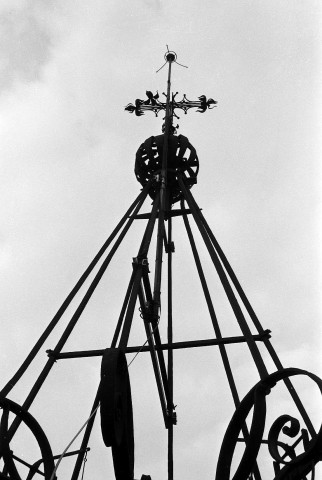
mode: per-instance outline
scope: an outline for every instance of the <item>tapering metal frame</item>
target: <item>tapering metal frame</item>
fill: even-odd
[[[305,375],[315,382],[322,393],[322,381],[311,373],[295,369],[284,369],[270,341],[270,331],[263,328],[237,278],[191,192],[191,184],[178,168],[176,175],[176,180],[181,192],[180,209],[172,209],[171,193],[167,184],[169,139],[174,133],[173,121],[175,108],[182,108],[184,112],[193,107],[204,111],[217,103],[203,96],[199,98],[200,102],[190,102],[185,98],[180,102],[175,102],[175,95],[171,95],[171,67],[177,56],[168,51],[165,58],[168,64],[166,103],[162,104],[148,91],[148,102],[137,101],[137,110],[127,106],[128,111],[135,111],[138,116],[145,110],[155,111],[165,109],[162,165],[161,171],[151,177],[67,297],[48,326],[16,373],[0,392],[0,405],[3,409],[3,415],[0,425],[0,453],[5,465],[0,477],[21,480],[14,461],[25,463],[31,471],[26,479],[31,479],[35,474],[42,473],[46,480],[55,479],[54,460],[62,456],[52,454],[47,437],[28,411],[57,360],[105,355],[105,349],[69,352],[63,350],[65,345],[121,243],[136,218],[147,221],[137,256],[132,260],[132,271],[110,347],[126,354],[134,352],[149,352],[151,359],[165,427],[168,432],[168,480],[174,480],[174,460],[173,443],[174,427],[177,422],[174,404],[173,350],[210,346],[218,346],[228,384],[236,410],[227,429],[218,461],[216,480],[241,480],[262,478],[257,456],[262,445],[268,446],[273,461],[275,480],[303,480],[322,457],[322,432],[316,431],[290,379],[293,375]],[[173,342],[172,293],[172,259],[174,251],[173,232],[173,217],[182,217],[214,331],[214,338]],[[92,280],[57,344],[53,350],[47,350],[48,360],[22,405],[18,406],[7,397],[27,370],[83,285],[92,276]],[[212,262],[241,332],[241,336],[223,337],[190,222],[189,214],[197,227]],[[258,373],[259,380],[244,399],[240,398],[227,351],[226,345],[246,343]],[[289,415],[283,415],[276,420],[270,429],[267,439],[263,438],[265,422],[266,407],[265,398],[278,381],[283,381],[295,404],[304,425]],[[10,442],[17,433],[21,422],[25,422],[39,441],[41,452],[45,452],[40,460],[31,464],[19,458],[10,451]],[[64,455],[77,455],[71,480],[77,480],[80,474],[102,393],[98,386],[88,422],[84,431],[80,449]],[[159,329],[161,297],[163,255],[167,255],[167,343],[162,343]],[[147,342],[147,346],[129,346],[128,341],[138,304],[144,324]],[[237,441],[245,443],[245,451],[235,474],[231,477],[231,463]],[[277,371],[270,375],[257,343],[262,341]],[[151,283],[148,257],[154,233],[156,238],[154,278]],[[149,193],[153,197],[152,210],[147,213],[139,213]],[[297,437],[290,446],[278,440],[282,430],[291,438]],[[253,417],[250,429],[246,423],[247,416],[253,407]],[[9,427],[8,422],[9,410],[17,416]],[[303,442],[303,452],[298,454],[296,447]],[[278,450],[278,445],[285,449],[285,454],[281,455]],[[38,469],[43,461],[44,474]],[[95,273],[99,260],[101,265]]]

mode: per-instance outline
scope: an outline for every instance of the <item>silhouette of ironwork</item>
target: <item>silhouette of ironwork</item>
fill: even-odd
[[[155,95],[150,91],[145,91],[148,98],[147,100],[136,99],[134,104],[130,103],[125,107],[125,110],[131,113],[135,113],[136,116],[143,116],[145,111],[150,111],[154,112],[157,117],[160,111],[165,111],[167,106],[167,102],[160,102],[158,91]],[[211,109],[216,106],[217,102],[211,98],[207,99],[205,95],[200,96],[197,101],[189,101],[184,93],[182,100],[178,101],[174,99],[177,96],[178,92],[172,95],[171,108],[174,116],[179,119],[174,112],[175,109],[182,109],[186,115],[190,108],[197,108],[197,112],[204,113],[207,109]]]
[[[76,459],[71,480],[78,480],[89,449],[88,445],[97,411],[100,411],[102,439],[105,445],[111,449],[116,480],[134,480],[134,430],[130,380],[126,355],[135,352],[149,352],[153,368],[164,424],[168,432],[168,480],[173,480],[173,434],[177,419],[173,396],[173,350],[212,346],[219,350],[235,408],[223,439],[217,465],[216,480],[258,480],[263,479],[259,453],[264,448],[271,461],[272,471],[269,478],[276,480],[305,480],[310,473],[314,479],[315,464],[322,459],[322,430],[316,431],[309,416],[292,383],[291,378],[300,375],[310,378],[322,394],[322,382],[316,375],[303,370],[283,367],[270,341],[271,330],[264,330],[234,272],[191,192],[197,181],[199,162],[196,151],[187,138],[181,135],[176,136],[173,121],[175,108],[186,112],[192,107],[203,113],[218,103],[202,95],[198,101],[189,101],[185,95],[179,103],[171,92],[171,65],[176,62],[176,54],[168,50],[165,55],[168,71],[166,102],[160,102],[158,95],[147,92],[148,101],[136,100],[135,105],[129,104],[125,109],[139,116],[146,111],[153,111],[157,116],[161,109],[165,111],[163,134],[145,140],[136,153],[135,174],[143,188],[67,297],[48,326],[16,373],[0,392],[0,406],[3,411],[0,426],[0,456],[3,462],[0,478],[20,480],[21,474],[16,464],[21,463],[29,469],[27,480],[39,474],[47,480],[56,479],[59,462],[67,456],[75,455]],[[101,356],[101,378],[88,419],[85,425],[80,449],[72,452],[64,452],[54,456],[48,439],[39,424],[28,411],[56,362],[62,359],[79,358]],[[117,250],[133,223],[137,219],[147,220],[137,255],[132,261],[132,269],[128,286],[110,346],[95,350],[64,352],[66,343]],[[173,342],[172,294],[172,258],[175,251],[172,229],[173,217],[182,217],[214,332],[214,338]],[[7,397],[27,370],[83,285],[91,277],[91,282],[54,349],[47,351],[48,359],[22,405],[18,405]],[[190,223],[189,215],[197,226],[240,330],[240,336],[224,337],[222,333]],[[244,344],[248,348],[260,379],[241,400],[232,366],[228,354],[227,345]],[[299,419],[287,413],[278,417],[270,426],[266,426],[266,398],[275,392],[274,386],[280,382],[284,383],[299,414]],[[31,463],[17,456],[11,449],[11,443],[23,422],[34,436],[39,446],[41,458]],[[167,255],[167,343],[162,342],[159,327],[161,319],[161,289],[164,255]],[[137,301],[147,339],[143,346],[128,346]],[[154,233],[156,237],[156,247],[154,277],[152,283],[148,257]],[[235,449],[239,442],[246,446],[233,474],[232,467]],[[260,343],[277,369],[269,374],[266,362],[259,348]],[[148,195],[152,198],[152,209],[146,213],[139,213]],[[151,480],[150,475],[142,475],[140,480]],[[180,207],[173,209],[174,203],[179,203]],[[14,417],[10,424],[9,413]]]

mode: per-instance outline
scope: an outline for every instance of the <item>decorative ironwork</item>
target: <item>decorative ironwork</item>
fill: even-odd
[[[179,92],[174,93],[176,94],[172,94],[172,99],[170,103],[170,108],[174,117],[179,118],[175,113],[175,109],[182,109],[186,115],[190,108],[196,108],[198,112],[202,113],[209,109],[215,108],[218,102],[211,98],[207,99],[206,95],[202,95],[196,100],[192,101],[187,98],[185,93],[181,101],[176,101],[175,98]],[[147,111],[153,111],[157,117],[160,111],[166,111],[167,103],[159,101],[159,96],[158,91],[155,95],[150,91],[146,91],[147,100],[136,99],[135,104],[129,103],[125,108],[125,110],[131,113],[135,113],[136,116],[142,116]]]
[[[147,100],[136,99],[134,103],[129,103],[124,109],[130,113],[135,113],[136,116],[142,116],[147,111],[152,111],[157,117],[162,110],[166,114],[164,118],[165,122],[162,127],[162,132],[166,134],[165,142],[167,142],[167,134],[175,134],[179,126],[173,126],[173,117],[179,119],[178,115],[175,112],[175,110],[182,110],[186,114],[190,108],[195,108],[198,113],[203,113],[208,109],[215,108],[218,102],[211,98],[207,99],[205,95],[198,96],[198,100],[189,100],[185,93],[182,99],[178,101],[176,99],[178,92],[170,94],[171,76],[171,67],[172,63],[176,63],[181,66],[186,67],[177,62],[177,56],[175,52],[171,51],[168,50],[164,56],[166,63],[157,71],[161,70],[168,62],[169,67],[167,87],[167,93],[162,93],[166,98],[165,102],[160,101],[160,97],[158,91],[154,94],[148,90],[146,92]]]
[[[236,410],[226,431],[219,456],[217,467],[216,480],[243,480],[249,478],[256,468],[256,461],[261,445],[267,443],[273,462],[275,474],[274,480],[303,480],[307,474],[314,471],[315,464],[322,459],[322,426],[317,434],[314,434],[310,440],[307,430],[300,427],[300,421],[289,415],[282,415],[274,422],[269,431],[268,440],[263,440],[266,414],[266,396],[270,394],[273,387],[280,381],[296,375],[305,375],[312,379],[317,385],[322,395],[322,380],[312,373],[296,368],[286,368],[269,375],[254,386],[244,398]],[[246,447],[233,478],[230,473],[233,456],[240,432],[245,424],[248,415],[253,408],[253,416],[249,436],[245,441]],[[294,438],[300,434],[293,444],[289,445],[279,440],[279,436],[281,432],[290,438]],[[302,441],[304,450],[300,455],[295,449]],[[278,447],[284,448],[284,455],[279,454]],[[288,456],[290,460],[286,460]]]
[[[270,342],[270,330],[264,330],[218,242],[191,193],[191,188],[197,179],[199,162],[196,151],[185,136],[174,136],[175,128],[172,123],[178,109],[186,114],[191,107],[202,113],[216,106],[216,101],[203,95],[193,102],[184,95],[180,101],[176,100],[177,93],[171,94],[171,64],[178,63],[176,53],[168,50],[164,58],[169,66],[166,102],[161,102],[158,93],[146,92],[147,100],[136,99],[135,104],[127,104],[126,110],[139,116],[150,110],[157,116],[161,110],[165,111],[164,133],[144,141],[136,153],[135,174],[143,188],[69,294],[21,366],[0,392],[0,407],[3,411],[0,426],[0,478],[21,480],[16,465],[17,460],[30,468],[27,480],[31,480],[35,473],[45,476],[45,480],[54,480],[60,460],[66,456],[77,455],[70,480],[78,480],[86,454],[96,412],[100,406],[103,443],[112,449],[115,476],[117,480],[134,480],[134,436],[131,392],[126,354],[149,352],[160,403],[160,409],[168,435],[168,480],[173,480],[173,427],[177,423],[173,394],[173,350],[214,345],[218,348],[236,410],[225,433],[218,461],[216,480],[230,480],[235,447],[239,441],[245,442],[245,450],[232,480],[261,480],[258,452],[264,444],[273,460],[274,480],[304,480],[311,471],[313,480],[316,463],[322,459],[322,428],[316,433],[309,417],[289,378],[304,374],[315,382],[322,394],[322,380],[309,372],[292,368],[284,369]],[[84,425],[84,433],[79,451],[67,453],[68,446],[62,455],[53,456],[48,440],[39,425],[28,411],[57,360],[93,356],[102,355],[101,380],[93,404],[90,416]],[[110,347],[104,350],[89,350],[77,352],[64,352],[64,347],[117,250],[135,220],[142,218],[147,220],[142,239],[138,244],[137,256],[133,260],[129,281]],[[172,307],[172,255],[175,251],[172,230],[172,217],[182,216],[185,229],[188,238],[214,332],[214,338],[190,341],[173,342]],[[189,220],[188,214],[192,216],[241,332],[239,336],[223,337],[220,325]],[[49,358],[21,406],[5,398],[21,379],[71,304],[77,300],[77,294],[80,301],[53,350],[47,350]],[[248,349],[261,379],[240,402],[236,379],[229,358],[227,345],[242,344]],[[303,425],[293,416],[283,414],[274,421],[265,440],[266,398],[279,381],[283,381],[303,421]],[[32,465],[14,455],[10,448],[11,442],[22,422],[28,427],[38,443],[43,458]],[[162,269],[167,262],[167,315],[167,342],[162,344],[159,326],[161,314]],[[142,346],[128,345],[137,302],[147,339]],[[271,360],[278,371],[269,375],[266,362],[258,345],[259,341],[266,348]],[[155,266],[150,273],[148,257],[153,241],[156,237]],[[149,213],[139,213],[148,195],[153,199]],[[249,431],[246,420],[252,410],[253,415]],[[180,200],[180,209],[172,210],[172,204]],[[16,416],[9,427],[9,413]],[[82,297],[80,292],[87,282],[88,286]],[[141,480],[151,480],[150,475],[142,475]],[[38,469],[42,462],[44,467],[44,473]],[[54,459],[59,459],[55,467]],[[286,435],[287,441],[280,437]]]
[[[183,175],[187,185],[191,188],[197,181],[197,177],[199,169],[199,162],[195,148],[190,143],[187,137],[180,135],[178,136],[170,135],[168,143],[168,169],[167,173],[168,193],[168,201],[172,204],[176,202],[182,198],[182,193],[177,178],[179,174]],[[162,162],[164,146],[164,134],[149,138],[142,143],[136,154],[135,173],[137,179],[144,187],[150,179],[154,179],[149,194],[154,199],[160,190],[160,174],[162,166]]]

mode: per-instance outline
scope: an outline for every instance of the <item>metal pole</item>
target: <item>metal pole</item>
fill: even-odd
[[[172,342],[171,347],[172,350],[212,346],[225,345],[241,343],[246,343],[246,338],[243,336],[238,336],[234,337],[224,337],[220,339],[206,339],[191,341]],[[67,352],[63,352],[56,355],[50,350],[47,350],[48,354],[54,356],[56,360],[75,358],[84,358],[98,356],[102,356],[105,350],[101,349],[96,350],[78,351]],[[125,353],[147,352],[151,351],[149,347],[140,345],[141,346],[132,346],[124,348]],[[265,330],[263,335],[253,335],[253,339],[256,341],[265,341],[268,336],[269,338],[269,330]],[[170,346],[167,342],[166,344],[155,344],[155,351],[164,350],[169,350]],[[115,348],[115,344],[110,346]]]
[[[169,399],[167,407],[169,417],[168,436],[168,480],[173,480],[173,472],[174,474],[173,465],[173,415],[174,411],[173,400],[173,351],[172,347],[173,339],[172,298],[172,220],[170,216],[168,220],[168,343],[169,347],[168,352],[168,375],[169,395]]]
[[[161,285],[162,259],[163,248],[164,226],[164,217],[166,205],[167,177],[167,172],[168,150],[170,129],[172,122],[172,109],[170,103],[171,77],[171,65],[174,58],[170,53],[167,57],[168,65],[169,63],[167,86],[166,109],[165,124],[162,162],[160,194],[160,206],[158,224],[155,270],[154,291],[153,296],[155,307],[155,315],[159,315],[160,301],[160,297],[161,293],[160,289]]]

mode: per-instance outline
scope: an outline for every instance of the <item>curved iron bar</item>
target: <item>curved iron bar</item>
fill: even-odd
[[[21,480],[20,476],[14,462],[12,457],[12,453],[10,449],[8,437],[8,426],[9,408],[8,404],[3,404],[3,414],[1,419],[0,428],[0,452],[3,454],[4,466],[5,471],[8,473],[13,480]]]
[[[284,414],[280,416],[273,424],[270,429],[268,437],[268,446],[270,454],[275,461],[279,463],[285,464],[290,463],[285,460],[285,456],[282,457],[279,453],[278,448],[279,443],[278,440],[280,433],[283,433],[288,436],[292,438],[296,437],[300,432],[300,424],[299,420],[289,415]],[[295,447],[291,448],[287,452],[287,454],[293,461],[296,457]],[[290,422],[290,428],[286,424]]]
[[[254,411],[253,415],[249,441],[246,446],[243,456],[232,480],[243,480],[251,474],[262,440],[262,435],[265,427],[266,405],[266,397],[277,382],[289,377],[297,375],[305,375],[312,379],[317,385],[322,395],[322,380],[315,375],[307,371],[295,368],[287,368],[269,375],[254,386],[244,398],[232,417],[225,434],[219,456],[216,475],[216,480],[229,480],[230,474],[231,464],[239,433],[251,409],[254,407]],[[322,425],[317,435],[308,442],[304,452],[291,459],[276,475],[274,480],[299,479],[310,472],[315,464],[322,459]],[[277,442],[278,434],[285,425],[286,416],[282,416],[274,423],[270,432],[270,440],[271,444],[270,449],[274,454],[273,459],[280,461],[278,453],[276,454],[277,446],[273,446],[273,442]],[[297,421],[291,417],[287,416],[287,421],[291,421],[291,427],[283,431],[293,437],[299,432]]]
[[[0,432],[0,450],[6,467],[11,479],[14,480],[20,480],[20,476],[13,461],[12,454],[9,447],[10,438],[8,434],[8,417],[9,411],[13,413],[23,422],[24,422],[33,434],[39,446],[44,464],[44,472],[45,480],[49,480],[50,477],[55,467],[53,454],[48,440],[43,430],[33,416],[21,406],[7,398],[0,397],[0,407],[2,407],[4,411],[1,421]]]

